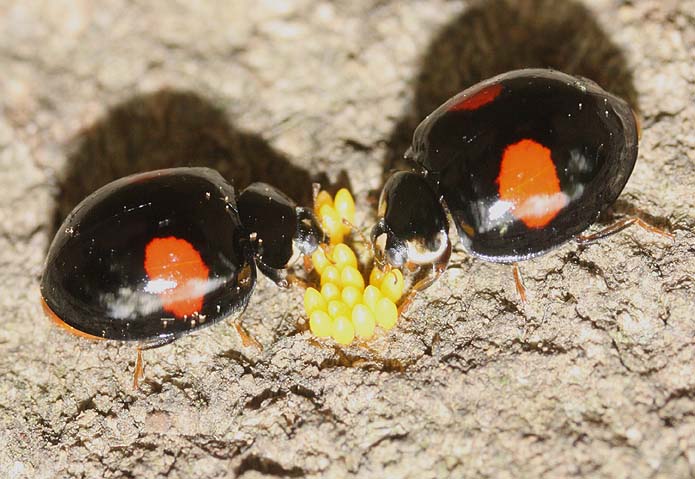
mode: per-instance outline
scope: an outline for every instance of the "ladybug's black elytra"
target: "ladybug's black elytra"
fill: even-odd
[[[415,131],[411,147],[405,156],[415,164],[417,172],[398,172],[384,185],[379,204],[379,220],[371,233],[378,261],[399,267],[407,263],[433,266],[432,272],[418,287],[428,286],[446,267],[451,249],[445,210],[449,212],[465,251],[486,261],[514,263],[541,255],[576,237],[586,229],[617,199],[629,178],[637,157],[638,130],[635,115],[625,101],[603,90],[592,81],[547,69],[525,69],[506,73],[477,84],[448,100],[422,121]],[[633,223],[648,227],[635,217],[613,226],[610,233]],[[518,290],[524,300],[523,287],[515,267]]]
[[[91,338],[141,342],[147,348],[168,343],[187,333],[215,323],[225,318],[238,317],[245,309],[256,282],[256,266],[280,286],[289,284],[286,269],[299,255],[311,254],[325,237],[311,210],[296,205],[292,200],[270,185],[255,182],[236,196],[234,188],[214,170],[203,168],[175,168],[127,176],[104,186],[83,200],[67,217],[50,246],[41,283],[41,291],[45,310],[54,321],[74,333]]]

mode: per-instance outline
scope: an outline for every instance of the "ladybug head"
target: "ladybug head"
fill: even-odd
[[[296,207],[297,221],[297,227],[294,242],[296,246],[302,254],[309,255],[313,253],[321,243],[328,243],[327,236],[320,226],[314,214],[311,209],[303,207]]]
[[[406,242],[397,237],[382,218],[372,229],[371,234],[371,241],[374,247],[375,261],[381,266],[388,264],[393,267],[400,268],[404,266],[408,260],[408,250]]]
[[[377,262],[399,268],[406,266],[419,266],[437,264],[447,258],[450,250],[450,242],[448,236],[448,220],[439,199],[425,177],[415,172],[397,172],[391,176],[384,186],[380,197],[378,211],[379,220],[372,230],[371,237]]]

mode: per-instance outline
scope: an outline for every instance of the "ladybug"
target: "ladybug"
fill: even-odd
[[[212,325],[226,318],[237,319],[245,309],[255,286],[258,269],[280,286],[287,287],[293,278],[286,270],[299,256],[311,254],[326,239],[312,211],[298,206],[278,189],[263,183],[253,183],[236,196],[233,187],[215,170],[195,167],[166,169],[127,176],[106,185],[83,200],[66,218],[50,246],[41,282],[43,308],[52,320],[72,333],[88,338],[139,342],[134,385],[143,371],[140,350],[167,344],[188,333]],[[235,322],[244,339],[240,324]]]
[[[634,113],[625,101],[605,91],[590,80],[547,69],[523,69],[502,74],[477,84],[451,98],[424,119],[416,129],[406,157],[416,165],[416,171],[395,173],[385,184],[379,202],[378,221],[371,233],[378,261],[399,267],[405,264],[433,267],[414,290],[429,286],[446,267],[451,249],[445,210],[449,212],[463,247],[469,254],[487,261],[513,264],[517,288],[523,302],[525,294],[517,263],[546,253],[573,239],[587,241],[608,235],[634,223],[653,231],[672,237],[634,217],[626,218],[591,236],[580,236],[620,195],[634,167],[638,151],[638,127]]]

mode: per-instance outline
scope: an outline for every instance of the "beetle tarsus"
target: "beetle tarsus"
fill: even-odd
[[[342,220],[343,224],[351,228],[351,231],[355,232],[359,239],[368,249],[370,255],[373,255],[373,247],[372,243],[362,230],[355,225],[347,219],[343,218]]]
[[[303,257],[303,267],[304,271],[308,274],[312,272],[314,268],[311,260],[311,256],[306,255],[304,256]]]
[[[139,388],[139,380],[144,377],[144,364],[142,354],[142,348],[137,346],[137,353],[134,371],[133,378],[133,389],[136,390]]]
[[[632,225],[635,225],[648,232],[653,233],[666,238],[672,241],[675,241],[675,235],[650,224],[641,218],[636,216],[630,216],[616,221],[599,231],[588,235],[579,235],[576,239],[577,243],[582,244],[590,244],[604,238],[608,237],[621,231]]]
[[[259,352],[263,352],[263,348],[262,344],[255,339],[246,332],[243,327],[238,321],[234,321],[233,325],[236,329],[239,336],[242,342],[243,347],[247,348],[252,347],[256,348]]]
[[[513,263],[513,273],[516,289],[521,301],[522,305],[525,305],[527,301],[526,288],[524,284],[520,269],[518,263]]]
[[[440,258],[436,262],[432,264],[430,269],[427,273],[426,276],[417,281],[410,291],[402,301],[398,308],[399,316],[407,311],[407,310],[417,294],[430,286],[439,279],[439,278],[446,270],[448,266],[452,250],[451,243],[448,242],[446,249]]]
[[[318,182],[313,182],[312,185],[312,206],[315,207],[317,198],[319,193],[321,190],[321,184]]]
[[[257,266],[266,277],[272,281],[279,287],[285,289],[290,287],[287,277],[287,272],[284,270],[277,269],[267,266],[260,261],[257,261]]]
[[[287,274],[286,280],[288,284],[288,287],[296,286],[301,288],[305,290],[311,286],[306,280],[294,274]]]

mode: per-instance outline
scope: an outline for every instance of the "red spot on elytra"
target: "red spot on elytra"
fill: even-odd
[[[471,96],[469,96],[449,108],[449,111],[475,110],[493,101],[502,91],[502,84],[494,84],[484,88]]]
[[[173,237],[155,238],[146,245],[144,267],[151,282],[159,280],[161,282],[153,288],[160,297],[163,303],[163,309],[173,314],[178,318],[186,317],[200,311],[203,305],[204,293],[203,285],[208,279],[209,270],[199,253],[189,241]]]
[[[567,203],[567,196],[562,192],[550,149],[533,140],[525,139],[510,145],[504,150],[499,175],[496,181],[499,186],[499,199],[512,203],[512,214],[530,228],[542,228],[550,222]]]

